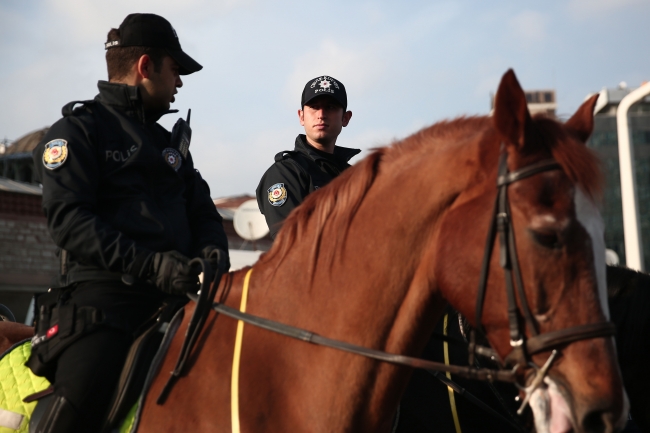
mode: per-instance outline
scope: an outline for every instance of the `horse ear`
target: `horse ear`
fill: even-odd
[[[503,136],[507,140],[507,144],[512,144],[521,149],[524,144],[526,127],[531,121],[524,92],[511,68],[503,76],[495,97],[495,104],[493,116],[495,127]]]
[[[594,120],[594,108],[598,98],[599,94],[595,94],[584,102],[572,117],[565,123],[565,127],[584,143],[588,140],[593,130]]]

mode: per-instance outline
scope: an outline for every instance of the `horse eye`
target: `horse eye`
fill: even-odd
[[[535,231],[531,230],[532,237],[537,243],[544,247],[549,248],[556,249],[562,247],[559,239],[557,233],[553,232],[543,232]]]

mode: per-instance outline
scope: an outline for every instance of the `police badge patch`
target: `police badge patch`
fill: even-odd
[[[181,154],[177,150],[173,148],[165,148],[162,153],[164,159],[167,163],[169,165],[177,172],[181,166],[182,160]]]
[[[45,145],[43,156],[43,163],[46,168],[50,170],[53,170],[61,166],[66,161],[68,154],[67,145],[67,141],[63,139],[56,139],[49,142]]]
[[[287,198],[287,191],[283,183],[277,183],[273,185],[268,189],[268,199],[270,204],[274,206],[282,206],[286,202]]]

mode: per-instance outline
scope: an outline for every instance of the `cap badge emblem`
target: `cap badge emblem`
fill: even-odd
[[[268,199],[269,203],[273,206],[282,206],[286,202],[287,198],[287,191],[285,187],[284,188],[284,183],[276,183],[267,190],[268,194]]]
[[[53,170],[61,166],[66,161],[68,154],[67,141],[63,139],[56,139],[47,143],[44,150],[43,157],[43,163],[46,168],[50,170]]]
[[[319,86],[322,88],[327,89],[331,86],[331,82],[325,79],[321,81],[320,80]]]
[[[182,162],[182,157],[180,153],[176,149],[170,148],[165,148],[162,153],[162,155],[166,163],[176,171],[180,169]]]

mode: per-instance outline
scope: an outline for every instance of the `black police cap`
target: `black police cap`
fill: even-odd
[[[135,13],[127,16],[119,27],[120,37],[120,41],[109,41],[104,45],[107,50],[111,48],[118,47],[140,46],[164,49],[178,64],[180,68],[179,73],[182,75],[187,75],[202,69],[202,66],[183,51],[176,32],[168,21],[163,17],[153,14],[147,14]]]
[[[332,98],[346,110],[347,106],[347,95],[344,85],[339,81],[329,76],[321,76],[310,80],[306,84],[302,93],[301,106],[303,107],[311,100],[320,96],[328,96]]]

